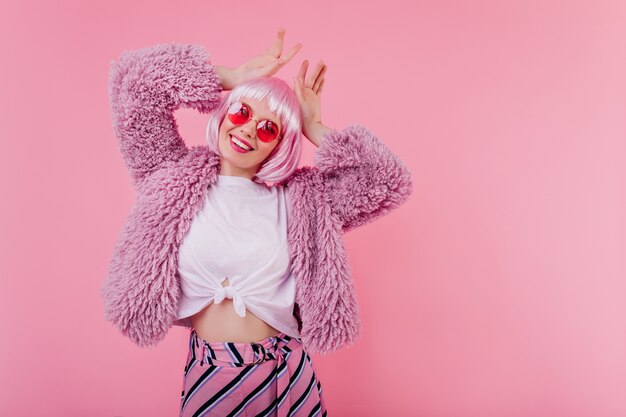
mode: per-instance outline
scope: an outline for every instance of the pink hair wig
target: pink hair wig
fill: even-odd
[[[301,125],[302,127],[300,104],[294,92],[286,82],[278,78],[272,77],[260,77],[240,84],[224,96],[219,106],[212,112],[207,123],[206,132],[206,141],[209,149],[221,156],[218,144],[219,140],[219,130],[230,105],[242,98],[247,98],[261,101],[266,98],[270,109],[280,120],[282,129],[280,142],[261,166],[253,179],[257,182],[262,181],[277,183],[286,179],[296,170],[301,154]]]

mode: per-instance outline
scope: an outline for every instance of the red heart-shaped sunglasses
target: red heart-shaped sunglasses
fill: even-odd
[[[237,126],[246,124],[251,119],[257,121],[256,132],[259,139],[264,142],[270,142],[281,137],[277,124],[272,121],[266,119],[259,121],[252,117],[252,112],[250,108],[247,104],[238,101],[231,104],[228,108],[227,115],[230,122]]]

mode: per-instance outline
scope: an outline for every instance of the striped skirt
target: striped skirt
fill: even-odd
[[[300,339],[282,333],[256,342],[208,342],[197,335],[196,331],[192,328],[190,333],[189,350],[184,370],[180,408],[180,417],[203,416],[246,416],[270,416],[274,417],[301,416],[327,416],[321,383],[317,379],[311,359]]]

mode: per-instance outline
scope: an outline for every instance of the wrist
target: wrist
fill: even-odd
[[[220,66],[215,65],[214,68],[218,77],[223,90],[232,90],[237,85],[238,81],[238,77],[236,69]]]
[[[308,139],[314,144],[319,147],[323,138],[326,134],[332,130],[332,129],[324,125],[320,122],[314,122],[306,125],[306,127],[303,131]]]

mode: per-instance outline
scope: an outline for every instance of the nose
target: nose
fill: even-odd
[[[251,118],[250,119],[250,120],[240,127],[242,132],[243,132],[252,138],[255,136],[256,132],[256,128],[257,124],[255,120]]]

